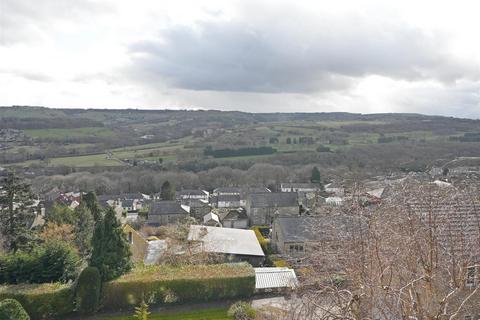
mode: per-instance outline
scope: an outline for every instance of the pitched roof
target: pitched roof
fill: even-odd
[[[340,241],[343,235],[348,235],[364,226],[364,221],[361,217],[342,214],[337,214],[333,215],[309,216],[296,216],[280,217],[276,218],[274,223],[280,227],[285,242],[297,242],[314,241],[338,239]]]
[[[239,209],[230,210],[224,215],[222,220],[231,220],[248,219],[245,209],[241,208],[237,208]]]
[[[240,194],[242,190],[238,187],[221,187],[213,190],[213,193],[218,194],[234,194],[232,193]]]
[[[122,207],[124,208],[129,207],[133,207],[134,201],[136,200],[130,199],[128,200],[122,200]]]
[[[194,196],[192,195],[199,196],[208,196],[208,192],[203,190],[197,189],[185,189],[176,192],[177,197],[185,195],[186,196]]]
[[[218,223],[220,222],[219,219],[218,215],[212,212],[209,213],[205,215],[204,215],[203,219],[203,223],[206,223],[212,220],[218,222]]]
[[[433,223],[438,233],[439,239],[446,245],[451,246],[457,249],[462,246],[469,247],[478,248],[480,237],[480,202],[471,199],[458,197],[460,198],[438,199],[431,201],[419,201],[413,200],[407,203],[408,207],[416,213],[425,221],[428,223],[429,214],[432,214],[433,219],[431,223]]]
[[[263,193],[255,193],[249,195],[251,206],[259,208],[266,207],[293,207],[298,206],[298,194],[295,192],[267,192]]]
[[[181,205],[179,202],[175,201],[156,201],[152,203],[149,211],[149,215],[158,215],[179,214],[184,214],[189,213],[189,212],[186,207]]]
[[[263,251],[253,230],[247,230],[227,228],[191,225],[188,237],[188,241],[198,241],[202,243],[202,248],[205,252],[240,255],[259,256],[264,256]]]
[[[223,201],[227,202],[236,201],[240,201],[240,195],[238,194],[220,194],[219,196],[218,194],[217,200],[218,202]]]
[[[310,183],[281,183],[281,188],[288,188],[305,189],[320,189],[320,187],[321,186]]]

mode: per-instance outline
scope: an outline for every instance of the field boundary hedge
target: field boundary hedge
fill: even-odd
[[[255,275],[254,270],[249,264],[242,263],[238,264],[230,264],[199,266],[191,266],[176,268],[163,266],[152,268],[148,270],[135,271],[119,279],[104,283],[102,294],[102,305],[104,309],[109,310],[130,309],[138,304],[144,299],[148,304],[155,305],[190,302],[196,302],[248,297],[254,293],[255,285]],[[172,273],[175,269],[178,272]]]
[[[32,320],[53,319],[60,319],[65,315],[73,312],[74,308],[74,297],[72,288],[70,285],[60,284],[26,284],[22,285],[10,285],[0,286],[0,300],[9,299],[14,299],[18,301],[28,313]]]

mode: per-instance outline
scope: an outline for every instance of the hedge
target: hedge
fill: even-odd
[[[100,297],[101,283],[101,277],[98,269],[94,267],[86,267],[81,273],[77,281],[77,284],[75,290],[75,298],[76,310],[81,313],[86,314],[94,313],[98,309]]]
[[[255,288],[255,275],[254,270],[249,264],[241,263],[237,264],[205,265],[193,265],[180,267],[158,266],[140,267],[132,272],[113,281],[103,284],[102,302],[104,309],[130,309],[139,304],[144,299],[149,304],[154,305],[175,303],[208,301],[251,296]]]
[[[58,319],[74,310],[73,293],[71,286],[64,284],[54,283],[52,284],[36,284],[10,285],[0,286],[0,300],[7,299],[14,299],[20,302],[21,304],[30,316],[32,320],[55,319]]]
[[[0,301],[0,319],[5,320],[30,320],[29,316],[22,306],[17,300],[11,299],[3,299],[5,300]]]

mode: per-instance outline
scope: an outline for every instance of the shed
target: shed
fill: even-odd
[[[283,267],[265,267],[261,268],[254,268],[255,272],[255,291],[272,291],[290,289],[295,289],[298,285],[298,281],[294,270],[289,268]]]

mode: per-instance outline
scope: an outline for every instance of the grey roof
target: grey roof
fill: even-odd
[[[219,196],[218,194],[217,200],[218,202],[222,201],[226,202],[225,201],[229,202],[236,201],[240,201],[240,195],[238,194],[220,194]]]
[[[245,210],[242,208],[237,208],[239,209],[229,210],[228,212],[223,218],[222,220],[233,220],[248,219],[248,217]]]
[[[460,197],[443,199],[439,198],[428,201],[420,201],[412,200],[407,203],[408,207],[417,214],[428,224],[428,220],[429,214],[432,214],[439,240],[443,242],[446,246],[453,246],[457,251],[461,247],[471,247],[477,250],[480,237],[480,216],[479,214],[480,202],[459,196]]]
[[[186,204],[191,207],[194,208],[199,208],[211,206],[210,205],[207,200],[207,202],[203,202],[202,200],[198,199],[190,199],[182,201],[182,203]]]
[[[298,206],[298,196],[296,192],[266,192],[264,193],[255,193],[249,195],[250,201],[252,207],[260,208],[271,207],[293,207]]]
[[[291,188],[310,189],[317,189],[321,188],[317,185],[310,183],[281,183],[281,188]]]
[[[131,199],[127,200],[122,200],[122,207],[124,208],[129,207],[133,207],[133,204],[135,200]]]
[[[345,236],[349,236],[356,231],[360,230],[365,224],[365,220],[359,216],[355,216],[342,214],[336,214],[334,215],[308,216],[297,216],[279,217],[275,219],[274,224],[279,226],[282,232],[284,242],[301,242],[310,241],[331,240],[335,239],[339,241]]]
[[[156,201],[152,203],[149,211],[149,215],[158,215],[179,214],[184,214],[188,213],[181,205],[179,202],[175,201]]]
[[[263,268],[254,268],[255,272],[255,289],[260,289],[283,288],[294,288],[298,285],[298,281],[294,270],[284,267],[265,267]]]
[[[188,241],[198,241],[202,243],[202,248],[205,252],[240,255],[257,256],[264,256],[263,251],[253,230],[247,230],[227,228],[203,226],[197,225],[191,225],[188,237]]]
[[[208,194],[206,191],[198,189],[186,189],[178,191],[176,193],[177,196],[188,195],[193,196],[191,195],[202,196],[208,196]]]
[[[260,193],[271,192],[268,188],[264,187],[248,187],[244,189],[244,192],[251,194],[252,193]]]
[[[213,193],[220,194],[230,194],[235,193],[240,194],[242,190],[241,188],[237,187],[221,187],[213,190]]]

